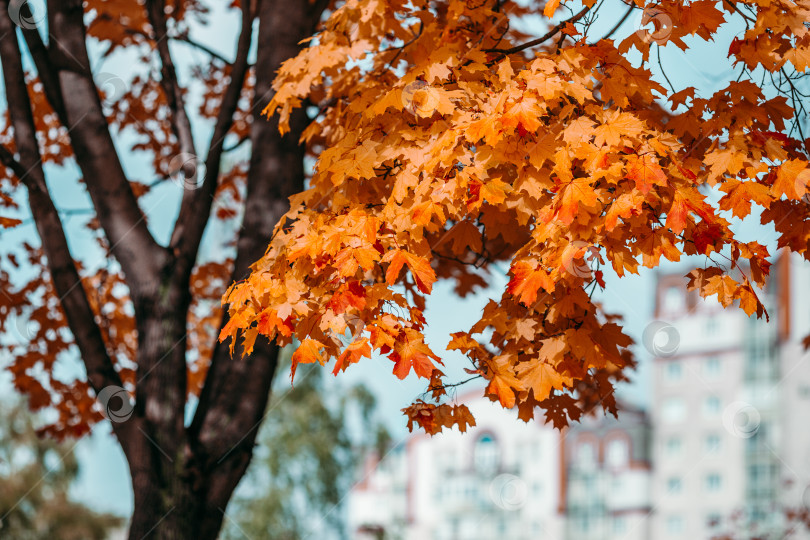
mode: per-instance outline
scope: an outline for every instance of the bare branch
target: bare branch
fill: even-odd
[[[21,181],[27,176],[27,172],[24,166],[20,162],[16,160],[13,153],[3,145],[0,145],[0,162],[14,173]]]
[[[601,38],[603,39],[609,39],[625,22],[636,7],[634,3],[631,2],[628,9],[622,17],[606,35]]]
[[[64,100],[59,86],[57,73],[54,70],[49,57],[47,48],[43,42],[38,30],[34,28],[27,27],[22,29],[22,33],[27,47],[35,65],[39,79],[42,82],[46,98],[64,126],[68,125],[67,118],[64,106]],[[23,9],[30,9],[29,3],[25,3]]]
[[[242,2],[242,26],[238,41],[236,59],[231,70],[231,81],[223,97],[215,125],[205,165],[205,175],[202,186],[196,190],[189,190],[184,196],[176,224],[171,236],[170,248],[178,259],[178,263],[186,268],[189,274],[195,262],[204,231],[209,219],[218,180],[225,138],[232,125],[249,65],[248,57],[252,40],[252,19],[249,2]]]
[[[65,101],[65,111],[75,156],[113,254],[121,265],[132,294],[136,311],[140,310],[142,300],[157,293],[163,267],[168,258],[166,251],[157,244],[150,233],[119,159],[103,112],[99,95],[91,73],[86,44],[86,30],[84,26],[82,0],[48,0],[48,26],[51,34],[49,55],[63,95],[71,97]]]
[[[165,14],[165,4],[163,0],[147,0],[146,7],[150,22],[154,30],[156,45],[161,61],[161,84],[167,99],[172,116],[172,125],[175,135],[178,139],[182,153],[196,156],[190,120],[186,111],[182,89],[179,84],[176,70],[169,47]],[[193,192],[186,190],[182,199],[186,205],[186,199],[193,199]]]
[[[517,46],[507,49],[484,49],[484,52],[491,53],[499,53],[505,56],[516,53],[540,44],[553,37],[569,23],[573,24],[585,15],[591,8],[587,6],[568,19],[562,21],[554,27],[546,34],[538,38]]]
[[[231,65],[231,62],[221,54],[207,46],[194,40],[186,33],[172,37],[174,39],[183,42],[209,55],[227,65]]]

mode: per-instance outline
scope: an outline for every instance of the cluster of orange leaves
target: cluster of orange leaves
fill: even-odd
[[[615,414],[613,386],[633,363],[630,337],[591,298],[592,289],[605,286],[601,268],[609,265],[618,277],[689,255],[706,255],[706,267],[693,270],[689,286],[728,305],[737,302],[748,315],[765,313],[755,288],[764,286],[770,265],[765,245],[737,240],[723,211],[745,218],[753,203],[765,208],[761,222],[775,224],[781,246],[808,256],[807,160],[804,142],[785,135],[793,111],[784,96],[767,99],[762,88],[748,79],[734,82],[707,98],[697,96],[693,87],[674,93],[655,81],[646,61],[654,44],[639,31],[618,42],[580,34],[584,26],[567,23],[546,43],[527,51],[507,51],[527,38],[503,24],[542,8],[489,1],[406,2],[399,0],[350,0],[334,13],[304,51],[284,64],[275,81],[276,94],[265,113],[280,113],[282,132],[292,110],[308,100],[321,108],[302,138],[319,157],[308,190],[291,198],[291,208],[249,278],[234,285],[225,296],[231,318],[219,338],[242,339],[242,353],[249,353],[259,333],[282,344],[300,340],[292,364],[335,361],[335,374],[375,353],[390,358],[397,378],[413,373],[427,380],[433,403],[419,400],[403,411],[428,433],[475,422],[463,405],[448,404],[441,359],[424,340],[426,298],[439,278],[454,280],[461,295],[486,282],[482,275],[498,260],[510,261],[510,281],[499,300],[491,300],[473,327],[453,334],[447,349],[464,353],[473,365],[468,371],[487,380],[486,394],[529,421],[538,407],[559,427],[598,404]],[[750,68],[805,70],[810,34],[804,25],[810,4],[803,0],[791,11],[769,1],[735,3],[758,13],[756,22],[728,51]],[[661,1],[657,9],[675,21],[669,41],[688,51],[684,38],[712,40],[723,22],[737,16],[731,3],[700,0],[692,2]],[[563,14],[556,0],[541,9],[547,18]],[[641,51],[642,63],[628,60],[631,47]],[[709,203],[710,192],[723,192],[718,204]],[[364,323],[359,333],[347,323],[357,319]],[[337,339],[352,331],[352,342]]]

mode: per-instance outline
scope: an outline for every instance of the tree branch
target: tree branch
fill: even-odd
[[[252,16],[250,12],[250,2],[242,2],[242,27],[238,41],[236,58],[231,71],[231,80],[222,100],[209,147],[208,155],[205,164],[205,175],[202,186],[197,190],[188,190],[184,195],[169,245],[180,265],[184,265],[189,274],[194,265],[205,228],[209,220],[218,181],[225,138],[232,125],[249,65],[248,58],[252,40]]]
[[[173,37],[178,41],[183,42],[209,55],[227,65],[232,65],[230,61],[222,55],[204,44],[197,42],[184,33]]]
[[[21,30],[27,47],[35,65],[39,78],[43,85],[46,98],[64,126],[68,126],[67,117],[64,106],[64,101],[59,84],[56,72],[54,70],[49,57],[47,48],[43,42],[41,36],[36,28],[32,28],[26,27]],[[23,9],[30,9],[29,3],[25,3]]]
[[[491,53],[499,53],[505,56],[516,53],[540,44],[553,37],[569,23],[573,24],[585,15],[592,8],[590,7],[586,6],[572,17],[561,22],[551,29],[548,33],[538,38],[517,46],[507,49],[484,49],[484,52]]]
[[[5,146],[0,146],[0,161],[14,172],[27,188],[29,203],[47,260],[56,293],[59,297],[69,327],[76,341],[92,387],[97,392],[109,385],[121,386],[122,382],[110,359],[100,330],[95,321],[95,316],[84,291],[79,274],[70,253],[67,241],[58,213],[48,192],[38,147],[33,114],[24,77],[20,50],[14,25],[7,13],[8,9],[7,0],[0,0],[3,13],[0,20],[0,55],[9,112],[20,157],[18,162]]]
[[[611,37],[625,22],[635,8],[635,4],[631,2],[628,9],[622,17],[606,35],[600,39],[607,39]]]
[[[136,312],[140,311],[142,298],[156,295],[160,281],[159,277],[168,258],[166,251],[157,244],[150,233],[119,159],[103,112],[99,95],[93,79],[86,47],[86,30],[84,26],[82,0],[48,0],[48,26],[51,33],[50,58],[57,75],[62,95],[71,97],[65,101],[65,111],[75,156],[102,227],[110,244],[112,253],[121,265],[134,302]]]
[[[20,162],[16,160],[13,153],[8,149],[4,145],[0,144],[0,161],[5,167],[9,169],[22,181],[27,176],[27,172],[24,166]]]
[[[161,84],[167,99],[172,116],[172,127],[175,135],[179,141],[181,153],[196,156],[190,120],[186,111],[182,89],[179,84],[176,70],[169,47],[165,14],[165,4],[163,0],[146,0],[146,7],[149,19],[155,34],[156,45],[161,61]],[[183,204],[189,204],[193,196],[192,190],[185,190],[183,196]],[[196,165],[193,171],[189,171],[196,178]]]

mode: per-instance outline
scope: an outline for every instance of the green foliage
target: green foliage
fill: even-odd
[[[69,500],[68,493],[71,484],[78,474],[79,467],[71,445],[58,443],[49,438],[39,438],[33,425],[33,417],[24,404],[18,403],[13,405],[0,405],[0,504],[0,538],[19,540],[104,540],[111,529],[121,525],[122,520],[114,516],[95,512],[78,503]]]

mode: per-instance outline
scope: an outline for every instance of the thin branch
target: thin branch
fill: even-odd
[[[165,2],[161,0],[146,0],[146,8],[150,22],[153,28],[156,45],[161,61],[161,85],[166,96],[171,113],[172,129],[179,142],[182,157],[180,174],[196,186],[199,172],[191,125],[185,106],[182,89],[179,84],[176,69],[171,55],[167,33],[167,24],[165,16]],[[181,204],[180,217],[188,212],[188,207],[192,206],[196,200],[196,195],[193,189],[184,189]]]
[[[797,91],[791,79],[784,70],[784,67],[779,70],[785,77],[791,89],[791,98],[794,106],[794,110],[798,113],[804,109],[802,102],[797,95]],[[794,124],[796,127],[805,149],[806,154],[810,156],[810,147],[807,140],[804,136],[800,121],[797,114]]]
[[[737,7],[736,3],[731,0],[723,0],[732,7],[734,11],[738,13],[744,20],[746,27],[746,29],[750,29],[750,24],[748,23],[756,24],[756,19],[750,17],[746,15]]]
[[[249,66],[248,58],[252,40],[252,16],[250,12],[250,2],[242,2],[242,28],[238,39],[236,59],[232,67],[230,83],[224,94],[213,132],[205,165],[205,176],[201,187],[197,190],[189,190],[184,196],[175,226],[171,236],[169,247],[178,258],[179,263],[186,266],[189,273],[195,262],[204,231],[209,219],[218,180],[225,138],[233,123]]]
[[[231,65],[231,61],[219,53],[207,46],[194,40],[184,33],[171,38],[178,41],[183,42],[211,56],[227,65]]]
[[[167,25],[165,15],[165,4],[163,0],[147,0],[146,7],[150,22],[154,30],[156,45],[161,61],[161,83],[172,114],[172,128],[180,144],[181,153],[196,155],[190,120],[186,112],[182,89],[179,84],[176,69],[171,54],[167,37]],[[193,197],[193,193],[187,191],[183,197]]]
[[[241,138],[236,142],[230,146],[223,148],[223,153],[228,153],[233,151],[239,148],[245,143],[250,141],[250,136],[246,136]]]
[[[607,39],[611,37],[626,21],[634,10],[636,6],[631,2],[628,9],[622,17],[610,31],[604,36],[600,39]]]
[[[672,83],[664,70],[661,58],[661,47],[657,45],[657,55],[658,63],[662,73],[668,84],[673,93],[677,93]]]
[[[26,27],[21,30],[27,47],[32,58],[37,71],[38,76],[43,86],[46,98],[49,103],[58,116],[60,121],[64,126],[68,127],[67,116],[65,111],[63,95],[59,86],[58,76],[51,63],[47,48],[42,40],[41,36],[36,28],[30,28]],[[29,10],[29,4],[25,3],[24,8]]]
[[[540,44],[553,37],[569,23],[573,24],[590,11],[591,7],[586,6],[572,17],[561,22],[554,27],[546,34],[538,38],[517,46],[507,49],[484,49],[484,52],[491,53],[499,53],[505,56],[516,53]]]

